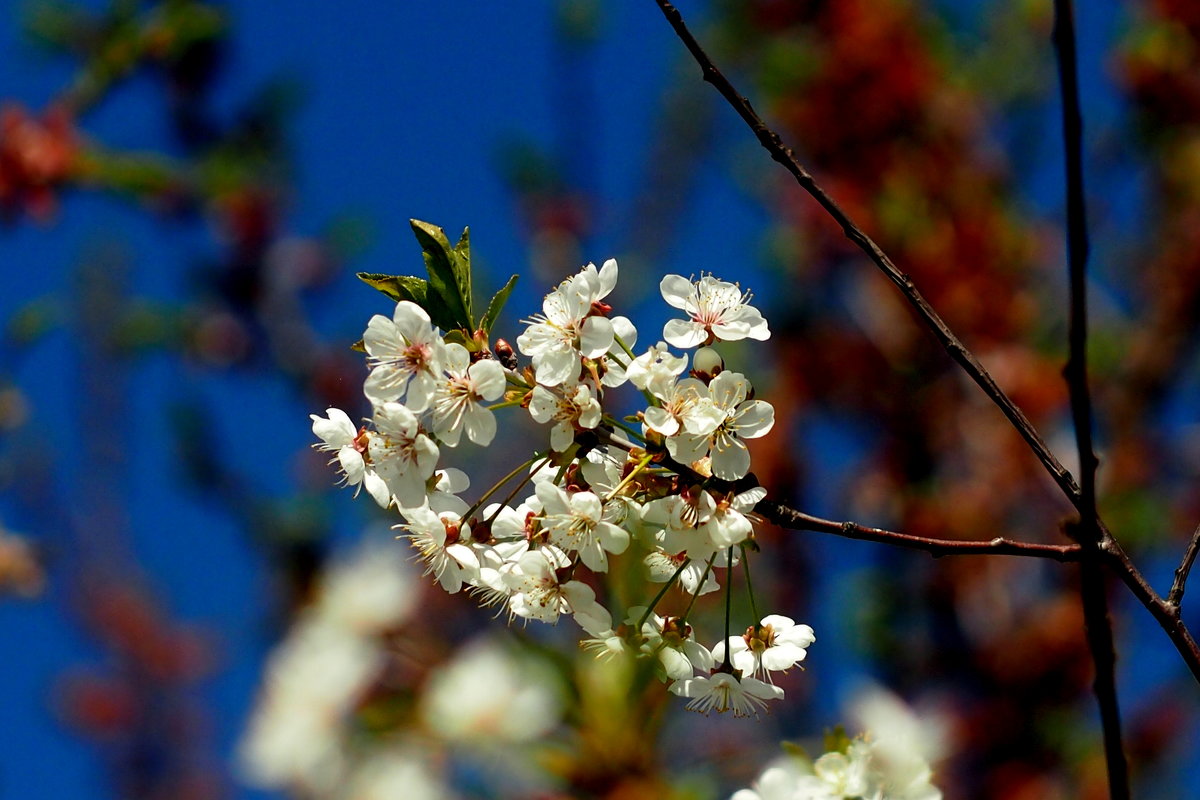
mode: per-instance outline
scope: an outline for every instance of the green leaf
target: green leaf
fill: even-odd
[[[480,327],[485,333],[489,333],[497,320],[513,289],[518,279],[518,275],[514,274],[498,292],[492,298],[480,323]]]
[[[356,276],[365,283],[383,293],[395,301],[408,300],[422,306],[426,304],[428,294],[429,284],[426,280],[412,276],[380,274],[360,272]]]
[[[473,330],[473,322],[470,311],[470,281],[469,248],[466,233],[456,248],[451,247],[443,229],[432,224],[413,219],[410,224],[422,249],[432,291],[427,297],[428,303],[426,308],[435,324],[446,330],[458,328]]]
[[[462,298],[467,312],[470,330],[474,330],[472,271],[469,234],[469,228],[465,228],[454,248],[452,263],[456,285]]]
[[[445,334],[443,338],[446,343],[456,343],[461,345],[469,351],[473,352],[479,350],[479,345],[462,329],[454,329]]]

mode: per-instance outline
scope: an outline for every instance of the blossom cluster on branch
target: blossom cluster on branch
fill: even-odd
[[[512,347],[488,335],[513,282],[498,294],[481,320],[472,314],[468,235],[452,248],[440,228],[412,222],[425,253],[430,280],[404,276],[361,276],[397,300],[392,315],[371,317],[361,343],[371,368],[363,389],[374,413],[360,426],[339,408],[312,417],[314,430],[349,484],[403,517],[399,529],[446,592],[470,591],[483,605],[502,606],[511,618],[552,623],[570,616],[586,633],[584,646],[600,654],[632,653],[656,659],[661,675],[692,710],[751,714],[784,694],[771,677],[802,662],[815,637],[811,628],[780,614],[759,616],[751,590],[755,618],[742,635],[731,635],[728,613],[724,637],[711,648],[698,642],[688,617],[698,596],[720,589],[719,576],[742,564],[750,588],[748,556],[754,551],[752,510],[766,490],[733,487],[751,469],[746,440],[766,435],[775,421],[772,405],[756,398],[746,375],[728,369],[711,345],[724,341],[769,339],[769,325],[739,286],[706,275],[694,280],[671,274],[661,281],[662,298],[685,315],[666,324],[662,340],[638,353],[636,327],[606,302],[618,279],[617,261],[588,265],[550,291]],[[488,447],[497,432],[496,411],[525,412],[548,429],[548,441],[470,504],[462,496],[471,483],[464,471],[441,465],[443,452],[466,443]],[[616,557],[635,552],[649,597],[614,616],[608,575]],[[645,401],[637,415],[615,417],[614,391],[629,383]],[[685,593],[686,610],[676,616],[655,613],[672,586]],[[673,353],[671,347],[696,351],[690,357]],[[510,484],[503,501],[488,502]]]

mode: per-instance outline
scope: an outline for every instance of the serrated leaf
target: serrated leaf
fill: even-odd
[[[480,327],[485,333],[489,333],[497,320],[513,289],[518,279],[518,275],[514,274],[498,292],[492,298],[480,323]]]
[[[432,224],[413,219],[410,224],[422,249],[431,291],[427,297],[428,304],[426,309],[436,324],[445,330],[460,328],[472,330],[474,326],[470,311],[469,293],[470,289],[469,264],[466,268],[465,281],[460,277],[463,271],[459,254],[451,247],[443,229]],[[435,311],[445,318],[440,321],[434,317]],[[441,302],[435,310],[435,301]],[[464,299],[464,289],[468,295]]]
[[[356,276],[365,283],[383,293],[395,301],[407,300],[422,306],[426,303],[429,286],[428,281],[412,276],[380,274],[360,272]]]
[[[453,250],[452,266],[454,271],[455,279],[460,295],[463,299],[468,318],[473,324],[468,328],[474,331],[472,269],[470,247],[469,227],[465,228]]]

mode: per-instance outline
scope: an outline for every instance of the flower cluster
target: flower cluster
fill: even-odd
[[[374,414],[360,427],[336,407],[312,418],[314,432],[339,466],[347,484],[366,491],[381,507],[397,509],[404,522],[397,526],[446,592],[470,591],[485,605],[502,606],[510,617],[552,623],[569,616],[588,634],[583,645],[600,653],[627,653],[657,659],[671,692],[690,699],[689,708],[750,714],[783,694],[770,677],[799,663],[814,640],[812,628],[773,614],[709,648],[696,641],[687,617],[697,596],[719,589],[718,574],[744,561],[753,532],[753,508],[766,491],[733,484],[750,473],[748,440],[766,435],[775,420],[771,405],[756,398],[746,375],[726,369],[713,343],[770,337],[767,323],[738,286],[705,275],[696,282],[674,274],[661,281],[662,298],[688,316],[666,324],[661,341],[637,353],[637,329],[606,302],[617,282],[618,264],[611,259],[598,268],[591,263],[553,289],[516,340],[517,352],[501,339],[491,346],[486,327],[442,332],[419,303],[401,298],[391,317],[373,316],[362,339],[370,368],[364,389]],[[444,450],[463,444],[490,445],[496,431],[495,409],[522,409],[548,429],[548,442],[471,505],[459,496],[470,486],[465,473],[439,465]],[[616,559],[631,551],[655,597],[616,618],[596,597]],[[613,417],[613,392],[627,383],[640,392],[645,405],[634,417]],[[655,613],[671,586],[681,589],[687,609],[676,616]],[[493,495],[514,482],[503,502],[488,502]],[[689,357],[671,352],[670,346],[697,350]]]
[[[860,696],[850,712],[868,732],[851,740],[839,729],[826,738],[826,752],[814,761],[798,750],[772,763],[759,776],[753,788],[736,791],[729,800],[941,800],[943,794],[933,783],[930,762],[943,754],[939,721],[919,719],[902,700],[881,689],[873,689]]]

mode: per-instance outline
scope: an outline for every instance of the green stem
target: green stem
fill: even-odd
[[[639,431],[614,417],[606,415],[603,419],[604,424],[610,424],[621,429],[644,443],[645,439],[644,435]]]
[[[665,595],[669,588],[675,583],[685,567],[690,563],[690,559],[685,559],[680,564],[672,575],[655,596],[638,622],[635,633],[640,633],[643,626],[653,612],[657,605]]]
[[[725,646],[724,650],[725,656],[723,662],[723,667],[727,670],[732,670],[731,657],[731,649],[728,645],[728,641],[730,637],[731,619],[732,577],[731,578],[733,547],[731,545],[727,552],[727,576],[725,614],[724,642]]]
[[[705,582],[712,569],[717,554],[715,552],[708,560],[704,571],[699,580],[696,591],[693,595],[682,617],[685,620],[687,620]]]
[[[749,564],[749,555],[746,548],[742,546],[742,560],[752,612],[754,620],[754,624],[757,628],[761,619],[756,605],[755,596],[752,585]]]
[[[531,469],[528,473],[501,502],[494,513],[487,521],[489,525],[495,521],[501,511],[511,502],[518,492],[532,480],[533,475],[547,464],[550,460],[551,456],[546,456],[537,466]]]
[[[463,520],[469,520],[474,513],[494,494],[505,484],[523,471],[527,469],[541,456],[535,453],[535,455],[517,466],[494,485],[474,504],[469,509],[462,517]]]

